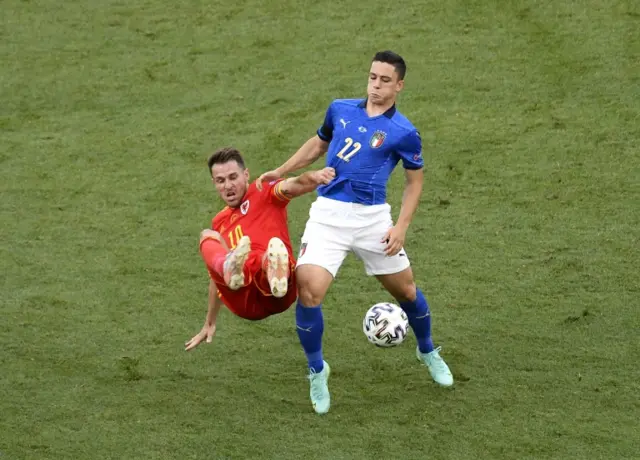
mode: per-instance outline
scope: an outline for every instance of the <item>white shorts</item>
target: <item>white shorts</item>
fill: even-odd
[[[349,203],[318,197],[311,207],[301,244],[297,265],[311,264],[323,267],[335,277],[347,254],[351,251],[363,261],[367,275],[382,275],[398,273],[409,267],[410,263],[404,247],[398,254],[390,257],[385,254],[386,243],[381,241],[385,234],[393,225],[389,204],[367,205]]]

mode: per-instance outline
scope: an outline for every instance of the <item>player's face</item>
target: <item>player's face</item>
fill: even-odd
[[[230,161],[225,163],[213,165],[212,172],[212,179],[217,190],[222,198],[229,207],[239,207],[247,190],[249,181],[249,173],[248,169],[244,169],[235,161]]]
[[[403,89],[404,81],[399,79],[399,76],[393,65],[386,63],[375,61],[371,64],[367,92],[369,100],[376,105],[385,105],[394,103],[398,93]]]

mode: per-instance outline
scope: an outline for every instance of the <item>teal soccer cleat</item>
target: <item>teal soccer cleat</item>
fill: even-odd
[[[308,377],[310,381],[310,396],[314,410],[317,414],[324,414],[328,412],[330,407],[330,394],[328,388],[328,380],[330,372],[330,368],[327,362],[323,361],[324,364],[322,372],[317,373],[311,369],[310,373]]]
[[[452,386],[454,382],[452,374],[445,361],[440,357],[439,353],[441,347],[438,348],[429,353],[421,353],[418,347],[416,350],[416,355],[417,359],[426,365],[434,381],[439,385],[447,387]]]

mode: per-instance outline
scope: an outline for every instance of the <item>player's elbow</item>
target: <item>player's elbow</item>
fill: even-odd
[[[308,193],[312,192],[315,188],[315,186],[298,182],[295,182],[287,189],[286,194],[290,199],[295,198]]]
[[[314,160],[325,154],[327,152],[329,143],[320,138],[317,134],[309,140],[310,146],[310,151],[312,152]]]
[[[421,187],[424,179],[424,172],[422,167],[418,169],[406,169],[405,174],[406,184],[408,185]]]

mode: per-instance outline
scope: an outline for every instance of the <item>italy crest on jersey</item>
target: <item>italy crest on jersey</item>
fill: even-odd
[[[386,137],[386,133],[382,131],[375,131],[370,140],[370,145],[372,148],[376,148],[380,147],[383,143]]]

